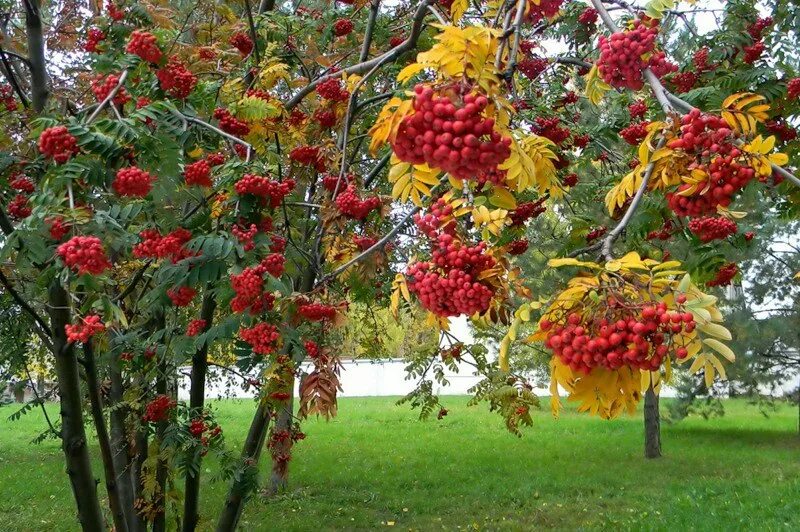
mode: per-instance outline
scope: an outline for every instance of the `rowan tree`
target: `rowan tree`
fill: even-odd
[[[487,402],[513,433],[530,424],[536,400],[527,377],[509,363],[509,354],[520,341],[541,342],[551,352],[552,408],[557,414],[559,385],[582,409],[609,419],[635,408],[644,392],[649,419],[657,421],[656,393],[675,363],[686,363],[710,383],[733,355],[716,301],[701,285],[729,282],[737,270],[728,264],[708,276],[662,255],[649,257],[634,238],[619,239],[649,204],[693,236],[692,245],[730,236],[740,215],[731,208],[744,188],[761,190],[765,201],[799,184],[771,135],[772,103],[789,105],[797,84],[782,70],[778,91],[702,91],[686,101],[668,90],[691,81],[675,62],[663,27],[681,14],[670,0],[653,0],[640,9],[618,2],[613,17],[604,4],[542,0],[416,2],[383,8],[380,2],[252,3],[180,2],[53,3],[30,0],[7,6],[8,30],[0,58],[8,85],[4,90],[3,208],[0,212],[4,290],[32,320],[33,330],[52,354],[60,395],[60,428],[66,464],[83,529],[165,530],[168,516],[187,531],[199,524],[201,462],[208,451],[219,455],[230,489],[218,518],[217,530],[234,530],[246,499],[257,491],[260,455],[266,447],[272,462],[268,492],[285,487],[293,444],[305,438],[299,422],[308,415],[336,415],[341,331],[349,306],[388,308],[396,315],[422,308],[440,341],[408,367],[421,385],[408,399],[426,414],[447,414],[431,391],[444,366],[465,360],[485,379],[476,387],[474,402]],[[226,447],[224,432],[204,403],[210,352],[234,359],[222,365],[259,395],[242,451]],[[772,23],[753,17],[749,38],[695,54],[696,77],[723,60],[749,71],[768,52],[762,37]],[[481,345],[467,345],[449,331],[449,319],[464,314],[477,326],[509,325],[495,361]],[[550,267],[574,267],[559,293],[540,283],[528,284],[522,266],[543,252]],[[106,519],[96,490],[83,416],[91,417],[97,436],[110,511]],[[532,218],[548,216],[560,246],[534,249],[524,237]],[[178,367],[191,366],[189,403],[176,400]],[[635,147],[635,164],[604,148],[608,136]],[[315,369],[301,381],[297,415],[291,397],[299,364],[308,358]],[[629,98],[633,124],[618,120],[619,98]],[[561,39],[569,55],[549,54],[545,38]],[[570,191],[589,184],[594,192],[573,205]],[[657,432],[650,423],[647,449],[657,454]],[[527,339],[518,335],[525,323],[538,325]]]

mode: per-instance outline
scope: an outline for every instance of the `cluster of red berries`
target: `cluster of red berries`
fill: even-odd
[[[134,166],[119,169],[112,184],[114,190],[119,196],[136,197],[146,197],[152,188],[152,183],[156,178],[140,168]]]
[[[520,239],[512,241],[508,245],[508,250],[511,255],[520,255],[524,253],[528,249],[529,245],[529,241],[526,239]]]
[[[167,290],[167,295],[175,307],[184,307],[189,305],[197,294],[197,290],[189,286],[184,285],[184,286],[177,287]]]
[[[420,84],[415,87],[414,113],[402,120],[392,147],[395,154],[401,160],[414,164],[426,163],[432,167],[438,168],[460,179],[468,179],[493,170],[510,155],[511,139],[500,135],[494,128],[495,122],[493,118],[484,118],[480,115],[489,103],[485,96],[473,93],[465,94],[460,102],[446,94],[437,95],[433,89]]]
[[[318,357],[320,353],[320,349],[317,343],[312,340],[305,340],[304,345],[305,351],[309,358],[314,359]]]
[[[261,322],[250,328],[242,328],[239,333],[240,338],[245,342],[250,345],[254,353],[262,355],[269,355],[277,349],[280,339],[280,335],[277,327],[269,323]]]
[[[336,123],[337,119],[335,111],[326,109],[319,108],[314,112],[313,117],[315,121],[319,124],[321,128],[326,129],[333,127]]]
[[[765,44],[761,41],[757,41],[750,46],[746,46],[743,48],[744,54],[743,61],[747,64],[752,64],[756,62],[762,55],[765,49]]]
[[[338,184],[338,190],[337,194],[345,190],[347,186],[355,182],[355,177],[352,173],[348,173],[343,176],[341,181],[338,174],[331,174],[325,173],[322,178],[322,185],[325,190],[331,193],[335,192]]]
[[[761,18],[760,17],[746,29],[748,33],[754,41],[758,41],[762,38],[763,32],[766,28],[772,25],[774,21],[773,21],[772,17]]]
[[[584,134],[580,135],[575,135],[572,140],[572,145],[577,148],[585,148],[589,143],[591,139],[588,134]]]
[[[119,85],[120,76],[116,74],[110,74],[106,77],[99,73],[91,82],[91,90],[99,102],[103,100]],[[113,103],[117,105],[123,105],[132,99],[126,91],[124,87],[120,87],[115,94],[113,98]]]
[[[724,217],[704,217],[692,219],[688,225],[691,232],[699,238],[701,242],[706,243],[717,239],[721,240],[736,233],[738,229],[737,225],[734,221]]]
[[[155,64],[159,63],[164,55],[158,45],[156,37],[152,34],[148,32],[140,30],[134,30],[131,34],[126,47],[126,52],[137,55],[145,61]]]
[[[143,422],[156,423],[165,421],[168,419],[170,411],[178,405],[170,396],[163,394],[157,396],[146,405],[146,411],[142,418]]]
[[[246,229],[237,224],[231,228],[231,232],[243,246],[244,252],[250,251],[255,248],[254,238],[260,230],[256,224],[251,224]]]
[[[184,169],[184,177],[187,185],[195,185],[203,187],[212,187],[211,174],[211,166],[206,160],[202,159],[193,163],[186,165]]]
[[[196,319],[189,322],[187,326],[186,332],[186,336],[193,337],[197,336],[204,331],[207,325],[206,320],[200,319]]]
[[[229,44],[238,50],[242,57],[248,56],[254,50],[254,43],[252,39],[248,34],[242,32],[238,32],[230,37]]]
[[[568,187],[574,187],[579,182],[579,177],[577,173],[570,173],[562,178],[562,185]]]
[[[64,325],[68,343],[73,343],[78,342],[83,343],[87,343],[91,337],[104,331],[105,327],[99,315],[91,314],[83,318],[78,323]]]
[[[620,135],[628,144],[636,146],[646,137],[648,132],[647,128],[651,122],[645,120],[643,121],[635,122],[620,131]]]
[[[657,75],[665,74],[664,70],[670,71],[673,66],[665,61],[663,53],[654,53],[656,37],[658,33],[658,27],[645,25],[639,20],[635,20],[632,29],[615,33],[608,38],[601,36],[599,42],[601,53],[597,63],[600,74],[604,81],[616,88],[627,88],[633,90],[640,90],[643,86],[642,71],[650,66]],[[642,56],[651,55],[646,62]]]
[[[377,243],[377,239],[373,237],[364,235],[359,235],[355,234],[357,235],[353,235],[352,241],[360,251],[364,251],[370,248]]]
[[[219,121],[219,127],[225,132],[238,137],[244,137],[249,133],[250,127],[247,123],[234,117],[227,108],[216,108],[212,116]]]
[[[318,146],[306,145],[297,147],[291,150],[289,155],[291,160],[299,163],[305,165],[313,166],[319,172],[325,171],[325,165]]]
[[[109,18],[110,18],[114,21],[121,21],[124,17],[124,11],[118,7],[112,0],[108,0],[106,6]]]
[[[45,220],[49,227],[49,233],[52,239],[56,241],[59,241],[69,232],[70,228],[69,224],[66,223],[63,217],[59,216],[49,218]]]
[[[516,208],[509,213],[512,227],[523,225],[527,220],[537,217],[546,211],[544,204],[546,198],[543,197],[533,202],[526,202],[518,204]]]
[[[533,129],[535,133],[550,140],[554,143],[559,146],[569,138],[571,134],[571,130],[568,128],[560,127],[561,119],[557,117],[546,118],[542,117],[536,117]]]
[[[647,240],[668,240],[671,236],[673,232],[673,224],[672,220],[665,220],[662,225],[660,229],[652,231],[647,234]]]
[[[269,248],[271,252],[276,253],[283,253],[286,248],[286,239],[276,234],[273,234],[269,236],[271,242]]]
[[[267,177],[250,174],[245,174],[242,178],[237,181],[234,188],[237,194],[241,195],[250,194],[263,199],[272,208],[279,206],[286,196],[291,193],[296,183],[291,179],[287,179],[283,181],[278,181],[272,180]]]
[[[8,213],[11,218],[18,220],[24,219],[32,214],[32,209],[26,196],[22,194],[16,194],[8,204],[6,208]]]
[[[553,351],[556,356],[573,370],[589,374],[596,366],[614,370],[624,366],[654,371],[658,369],[670,352],[672,335],[694,331],[696,325],[691,312],[668,311],[665,303],[643,305],[640,309],[610,305],[603,318],[584,316],[576,312],[569,313],[564,324],[556,326],[547,320],[540,321],[540,328],[549,333],[544,345]],[[681,360],[688,355],[688,350],[679,346],[675,351],[675,356]],[[685,296],[681,295],[675,300],[685,302]]]
[[[591,242],[601,237],[606,234],[607,230],[606,226],[599,226],[592,229],[587,233],[586,238],[587,242]]]
[[[579,97],[577,93],[573,91],[568,91],[564,96],[561,101],[561,105],[565,105],[564,106],[576,103],[579,101]]]
[[[88,30],[87,40],[86,41],[83,48],[85,52],[92,53],[99,53],[98,44],[106,39],[106,34],[98,28],[93,27]]]
[[[675,87],[677,93],[686,93],[693,89],[698,79],[698,77],[696,73],[692,71],[686,71],[681,73],[677,73],[672,76],[671,80]]]
[[[794,78],[788,81],[787,86],[787,94],[788,98],[792,99],[797,98],[800,94],[800,77]]]
[[[303,302],[298,304],[297,309],[298,314],[309,321],[333,321],[337,312],[336,306],[313,302]]]
[[[216,152],[208,155],[205,159],[211,167],[222,165],[226,161],[226,156],[221,152]]]
[[[1,102],[7,111],[11,112],[15,111],[18,107],[18,105],[14,95],[13,87],[9,84],[0,85],[0,104]]]
[[[349,34],[353,31],[354,27],[352,20],[344,18],[342,18],[335,21],[332,27],[334,35],[338,37],[345,36]]]
[[[778,118],[767,121],[765,124],[766,129],[771,133],[778,136],[782,142],[789,142],[797,138],[798,134],[796,129],[790,125],[782,118]]]
[[[455,221],[452,216],[453,212],[453,206],[440,197],[438,199],[432,203],[428,213],[424,214],[419,213],[415,214],[414,219],[415,223],[421,232],[430,238],[435,238],[439,231],[449,234],[454,234],[455,230]]]
[[[55,126],[46,129],[42,132],[38,141],[38,149],[44,155],[51,158],[58,164],[63,164],[79,151],[76,138],[70,134],[66,126]]]
[[[188,97],[198,82],[198,78],[176,57],[171,57],[165,66],[158,70],[156,74],[162,90],[174,98],[181,99]]]
[[[272,310],[274,303],[274,296],[270,293],[264,291],[264,281],[263,276],[267,271],[266,267],[262,264],[246,268],[238,275],[234,274],[230,276],[231,285],[236,295],[231,301],[230,306],[233,311],[239,313],[249,311],[253,316],[267,310]]]
[[[549,62],[546,58],[533,57],[529,58],[526,58],[520,61],[516,64],[516,68],[522,75],[531,80],[535,80],[543,72],[547,69]]]
[[[98,275],[111,268],[111,264],[105,253],[104,248],[100,239],[93,236],[76,236],[58,246],[57,253],[61,258],[66,266],[81,275],[86,274]]]
[[[390,37],[389,42],[390,48],[394,48],[401,45],[406,39],[406,37],[402,35],[392,35],[394,36]]]
[[[336,77],[332,77],[320,82],[315,89],[316,93],[322,98],[333,101],[345,101],[349,99],[350,95],[349,91],[342,86],[342,80]]]
[[[557,15],[564,0],[527,0],[527,5],[525,11],[525,20],[530,23],[536,23],[545,18],[552,18]]]
[[[210,47],[205,46],[198,49],[198,57],[202,60],[209,61],[213,60],[218,56],[214,49]]]
[[[30,194],[35,191],[35,185],[32,180],[25,176],[21,174],[16,174],[10,179],[9,183],[9,187],[20,192]]]
[[[734,263],[729,263],[719,269],[714,279],[706,282],[706,286],[725,286],[729,285],[738,272],[738,266]]]
[[[704,171],[709,176],[708,182],[696,185],[698,190],[708,189],[705,193],[686,196],[676,194],[667,194],[670,207],[676,214],[694,216],[715,212],[717,205],[728,206],[733,195],[755,177],[755,172],[752,168],[740,165],[737,161],[741,154],[741,150],[735,146],[736,135],[722,118],[704,114],[695,109],[682,117],[680,136],[669,141],[667,145],[670,149],[682,150],[696,157],[696,161],[690,166]],[[677,193],[687,190],[692,186],[686,183],[678,186]]]
[[[694,65],[698,72],[703,72],[710,69],[708,62],[709,58],[709,51],[708,47],[702,47],[696,51],[693,55],[692,61]]]
[[[591,7],[587,7],[578,15],[577,21],[582,24],[587,26],[594,25],[598,18],[598,11]]]
[[[300,110],[295,108],[291,112],[289,116],[286,120],[287,124],[294,127],[302,127],[303,123],[307,118],[307,115]]]
[[[486,245],[483,241],[473,247],[466,246],[453,235],[439,234],[434,243],[434,249],[431,262],[418,262],[410,265],[406,272],[409,291],[418,297],[422,306],[433,313],[443,317],[463,315],[471,315],[484,312],[489,308],[494,292],[492,288],[480,281],[479,277],[482,272],[493,267],[496,263],[491,256],[486,254]]]
[[[166,235],[162,235],[157,229],[147,229],[140,232],[139,235],[142,241],[134,246],[133,251],[133,255],[137,258],[159,259],[170,258],[174,264],[184,259],[195,255],[184,246],[192,237],[191,232],[183,228],[179,228]]]
[[[338,194],[335,200],[337,208],[342,215],[357,220],[364,220],[374,210],[378,209],[382,204],[381,199],[377,196],[370,196],[362,199],[357,193],[355,186],[349,184],[344,191]]]

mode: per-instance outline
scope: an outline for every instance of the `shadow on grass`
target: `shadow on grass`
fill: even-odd
[[[708,426],[688,426],[674,425],[665,430],[673,437],[685,437],[699,443],[705,441],[717,444],[728,442],[777,447],[792,449],[800,449],[800,434],[793,431],[770,429],[756,429],[724,428]]]

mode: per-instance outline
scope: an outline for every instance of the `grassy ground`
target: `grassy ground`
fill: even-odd
[[[642,428],[639,416],[608,422],[568,413],[556,422],[545,411],[536,415],[536,425],[518,439],[505,432],[498,417],[479,407],[466,408],[464,398],[449,398],[450,414],[443,421],[417,422],[415,413],[387,398],[342,399],[339,418],[330,422],[311,420],[304,426],[309,437],[297,447],[292,465],[291,492],[274,500],[254,500],[246,507],[242,530],[309,530],[393,528],[407,530],[465,529],[516,530],[532,528],[686,530],[800,529],[800,439],[797,435],[797,410],[786,406],[767,418],[742,401],[728,401],[726,417],[713,420],[692,419],[662,427],[664,458],[646,462],[642,457]],[[58,443],[51,441],[36,446],[28,443],[42,429],[41,412],[29,414],[20,421],[7,421],[13,407],[0,408],[0,530],[76,530],[71,496]],[[239,445],[247,428],[253,406],[249,401],[227,401],[214,403],[230,444]],[[205,483],[201,494],[202,530],[210,530],[227,486],[221,483]]]

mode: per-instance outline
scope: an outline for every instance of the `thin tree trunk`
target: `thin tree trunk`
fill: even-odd
[[[40,112],[44,109],[49,95],[44,48],[44,41],[40,8],[41,0],[26,0],[21,3],[25,6],[28,59],[30,63],[31,95],[34,111]]]
[[[661,457],[660,422],[659,399],[651,385],[645,393],[644,412],[645,444],[645,458],[656,458]]]
[[[243,447],[241,459],[245,468],[257,468],[261,452],[263,448],[271,415],[271,411],[268,404],[262,400],[258,405]],[[227,496],[217,527],[217,532],[229,532],[234,531],[240,518],[245,496],[250,487],[247,482],[252,480],[252,476],[245,473],[235,476]]]
[[[115,471],[117,472],[119,497],[129,530],[137,530],[134,506],[134,482],[133,469],[130,457],[130,449],[127,430],[126,419],[130,411],[123,406],[123,398],[124,388],[122,374],[117,360],[111,360],[109,374],[111,383],[110,392],[110,400],[113,408],[110,413],[110,442]]]
[[[159,455],[156,468],[156,481],[159,491],[160,503],[156,514],[153,520],[152,532],[164,532],[166,529],[166,483],[168,470],[166,461],[162,460]],[[166,395],[168,392],[168,383],[169,365],[166,359],[166,352],[158,363],[156,381],[156,393],[160,395]],[[169,422],[165,420],[157,423],[155,441],[157,443],[156,452],[160,455],[165,433]],[[164,329],[165,325],[165,316],[161,312],[156,319],[156,325],[157,329]]]
[[[286,489],[288,484],[288,465],[293,443],[291,436],[291,427],[293,419],[293,378],[292,381],[292,396],[286,400],[278,412],[274,427],[271,433],[285,436],[277,439],[273,443],[270,449],[272,461],[272,468],[267,491],[268,495],[273,495]],[[287,437],[283,434],[284,432],[290,436]]]
[[[143,500],[143,467],[147,456],[149,445],[147,427],[143,425],[136,434],[132,473],[135,503],[139,501]],[[138,512],[134,511],[132,517],[135,525],[130,528],[137,532],[145,532],[147,529],[147,520]]]
[[[193,416],[202,415],[204,405],[206,376],[208,367],[207,356],[209,342],[205,342],[201,348],[195,352],[192,358],[192,365],[190,385],[190,408]],[[187,472],[185,481],[184,516],[182,531],[187,532],[194,531],[199,520],[198,508],[199,504],[200,476],[201,469],[199,466],[196,473]],[[201,317],[206,323],[205,330],[211,327],[216,306],[215,295],[209,291],[210,286],[207,286],[201,306]]]
[[[105,481],[115,532],[127,532],[128,526],[118,492],[117,474],[114,464],[108,431],[104,418],[102,400],[100,394],[100,388],[91,340],[84,345],[86,381],[91,409],[104,469]]]
[[[72,345],[67,342],[65,326],[70,323],[70,314],[67,293],[56,279],[50,285],[48,296],[48,312],[50,317],[55,363],[55,370],[58,380],[62,428],[62,446],[65,457],[67,472],[69,476],[81,526],[86,531],[106,530],[96,490],[97,484],[92,470],[84,425],[77,358]]]

